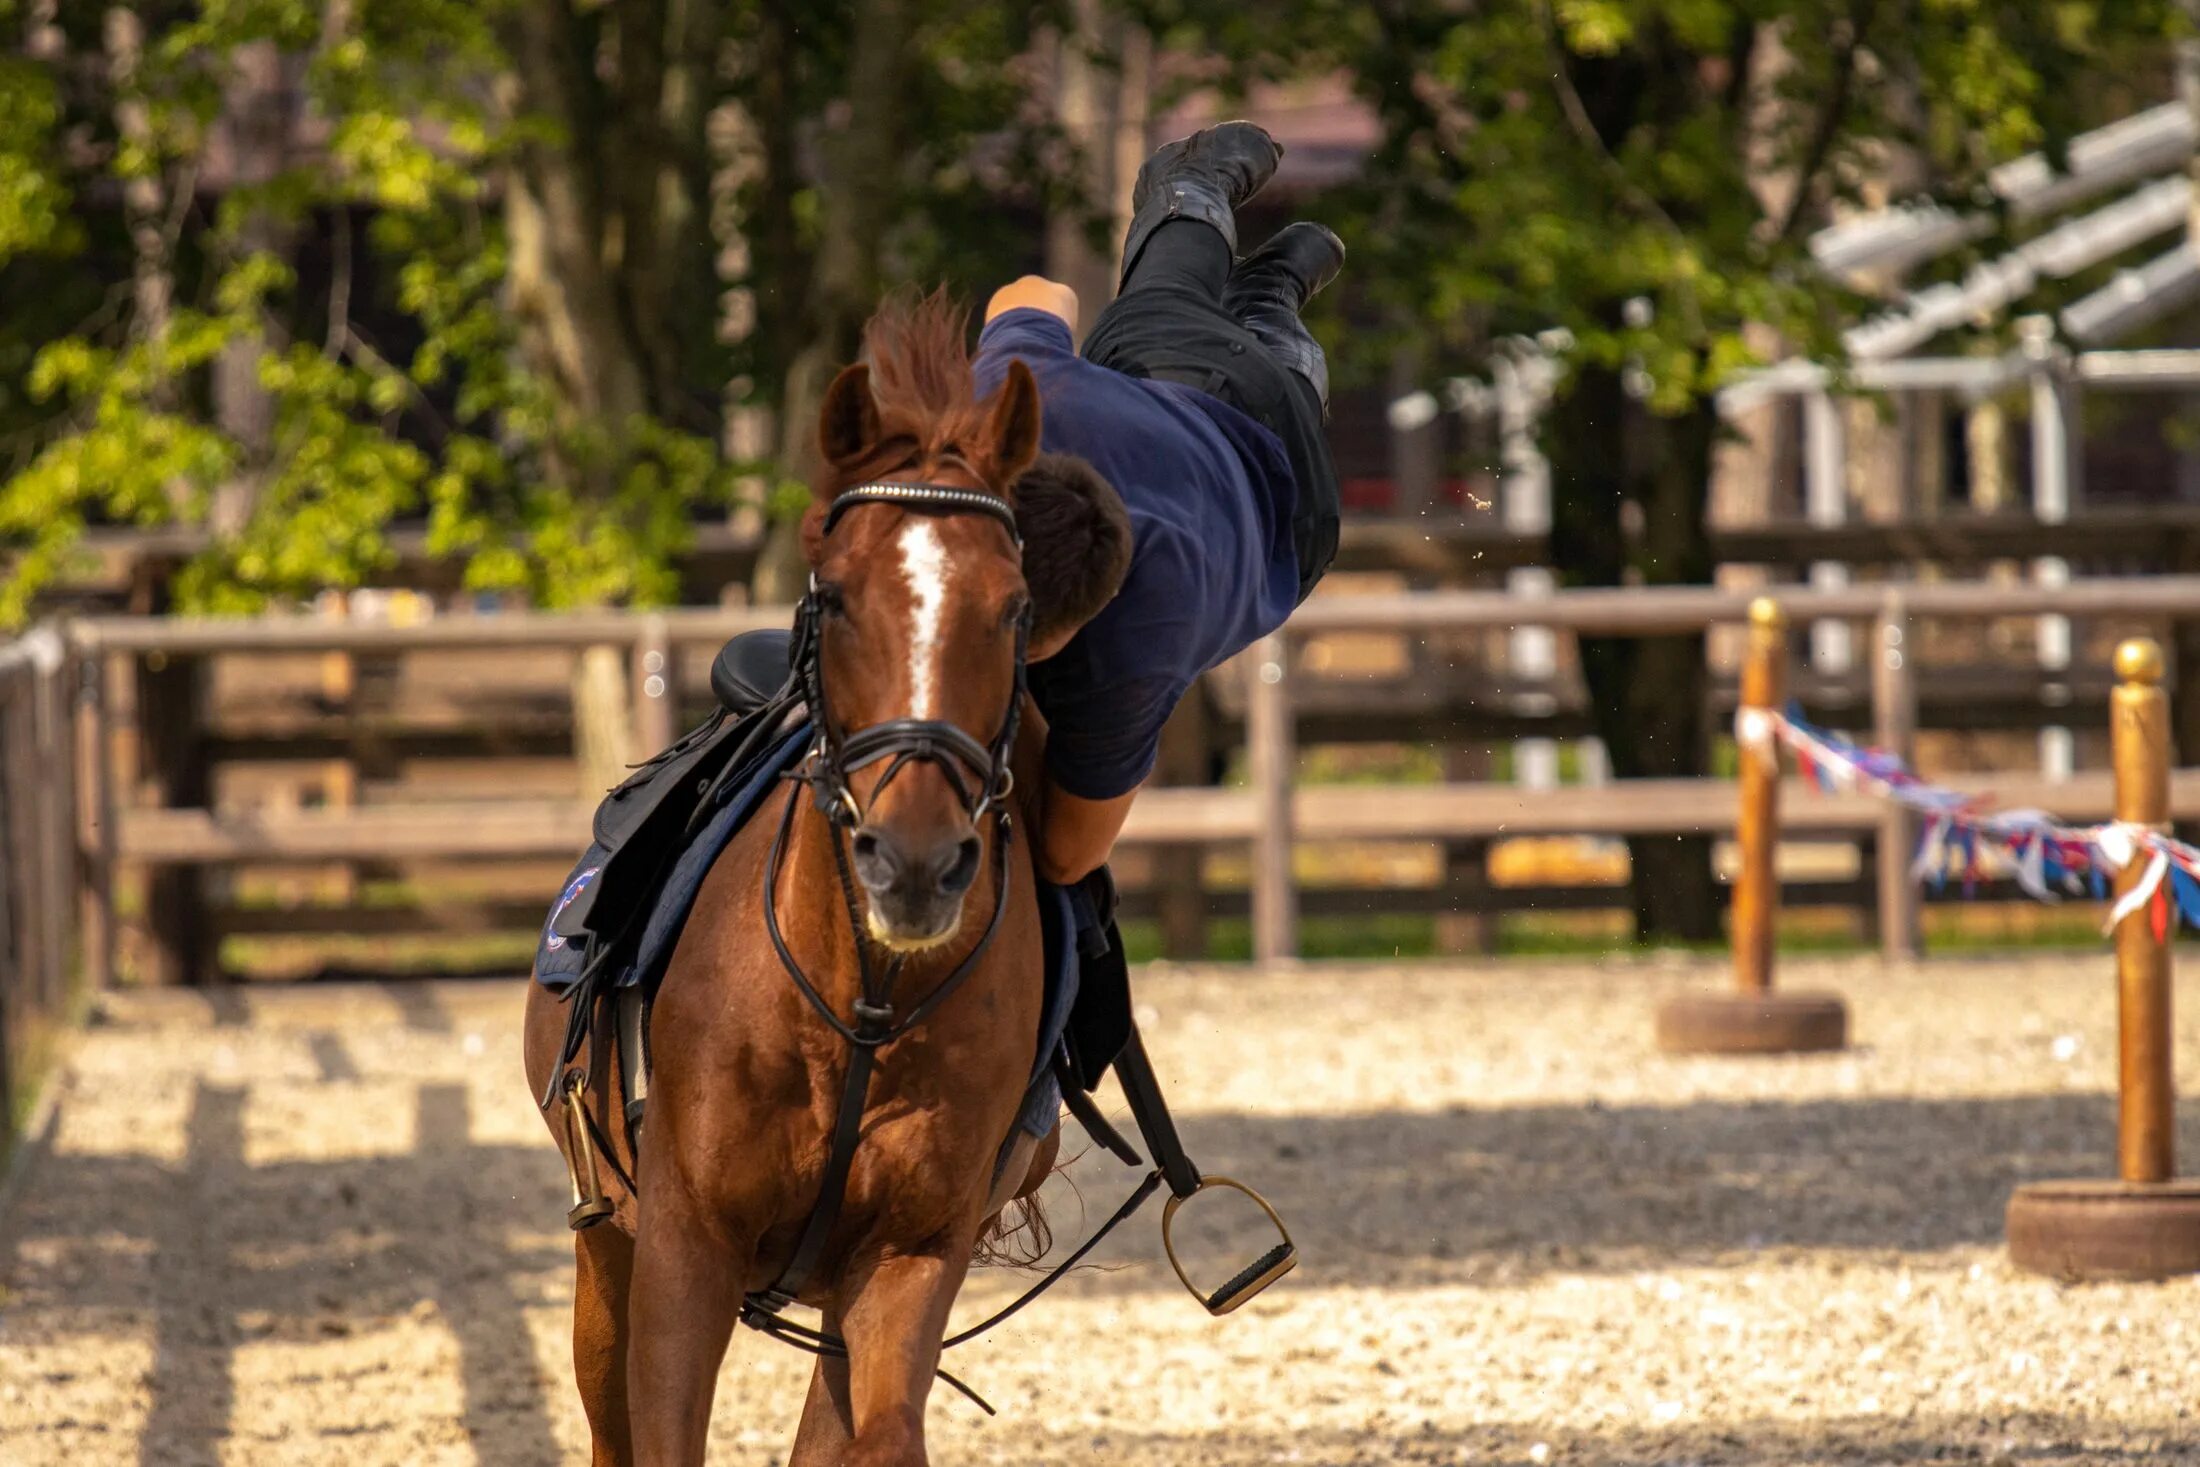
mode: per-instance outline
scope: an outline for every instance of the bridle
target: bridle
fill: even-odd
[[[912,761],[927,761],[941,769],[973,824],[1002,803],[1014,787],[1011,763],[1026,683],[1025,659],[1031,622],[1028,602],[1017,617],[1013,689],[991,744],[982,744],[960,726],[947,720],[903,718],[884,721],[842,736],[832,726],[823,685],[820,587],[813,572],[808,590],[798,606],[790,662],[819,735],[798,777],[811,785],[820,810],[841,827],[852,829],[863,822],[863,812],[849,784],[849,776],[883,760],[892,760],[873,792],[874,800]],[[938,513],[986,515],[1003,525],[1019,553],[1023,544],[1010,506],[1002,498],[985,492],[932,483],[876,482],[855,486],[836,497],[827,508],[821,534],[827,538],[847,511],[868,504],[885,504]],[[965,780],[965,773],[979,777],[975,794]]]
[[[784,940],[775,897],[802,791],[790,790],[767,860],[762,900],[766,929],[780,963],[808,1004],[851,1048],[820,1193],[785,1267],[769,1287],[745,1294],[738,1314],[742,1324],[813,1354],[845,1358],[847,1345],[839,1336],[784,1316],[812,1276],[839,1217],[878,1052],[931,1017],[962,985],[988,950],[1007,910],[1010,890],[1012,760],[1026,688],[1031,613],[1027,604],[1017,622],[1012,688],[1000,722],[989,744],[945,720],[900,718],[841,734],[832,724],[822,670],[822,590],[814,577],[797,608],[787,682],[754,715],[758,725],[704,794],[688,834],[754,752],[802,706],[816,731],[806,756],[782,777],[809,790],[812,805],[824,816],[858,966],[860,995],[844,1019],[810,979]],[[973,824],[992,816],[996,896],[985,930],[952,971],[904,1013],[893,1007],[892,992],[903,959],[875,962],[846,846],[865,816],[849,777],[883,761],[888,765],[873,790],[873,801],[910,764],[923,761],[940,768]],[[985,515],[1003,526],[1020,552],[1022,543],[1011,506],[996,494],[919,480],[862,483],[839,494],[826,509],[821,533],[828,537],[846,512],[867,504],[891,504],[914,512]],[[944,1350],[966,1343],[1017,1313],[1069,1273],[1164,1184],[1164,1171],[1157,1166],[1102,1225],[1012,1302],[941,1343]],[[991,1415],[995,1409],[956,1376],[937,1367],[935,1373]],[[614,1150],[582,1107],[580,1120],[608,1159]],[[577,1011],[559,1067],[577,1051],[581,1020]],[[613,1159],[613,1170],[633,1196],[640,1191]]]
[[[788,690],[799,689],[816,733],[807,757],[784,777],[809,789],[814,808],[826,819],[836,872],[856,955],[860,992],[849,1017],[841,1016],[804,971],[783,937],[775,895],[801,795],[791,790],[767,859],[763,897],[764,924],[780,963],[808,1004],[852,1048],[822,1189],[787,1264],[772,1285],[745,1297],[741,1318],[754,1327],[787,1339],[789,1330],[811,1334],[779,1316],[809,1281],[840,1210],[878,1050],[911,1032],[941,1007],[973,973],[995,936],[1008,907],[1013,823],[1006,799],[1014,788],[1011,766],[1025,688],[1030,611],[1027,603],[1017,620],[1013,679],[1006,708],[990,743],[982,743],[958,725],[944,720],[899,717],[843,734],[834,725],[823,680],[821,591],[814,576],[797,612]],[[927,762],[940,768],[973,825],[992,816],[996,897],[985,929],[952,971],[906,1012],[896,1012],[892,992],[903,961],[897,954],[881,964],[873,958],[847,845],[865,813],[850,784],[851,775],[883,762],[888,766],[871,793],[873,800],[912,763]],[[919,512],[986,515],[1002,524],[1019,550],[1022,544],[1009,503],[987,492],[925,482],[872,482],[843,491],[826,509],[822,533],[828,537],[847,511],[867,504],[888,504]]]

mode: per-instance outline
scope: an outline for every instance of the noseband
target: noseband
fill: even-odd
[[[805,761],[786,777],[808,786],[814,806],[829,822],[829,841],[856,955],[861,989],[851,1018],[843,1018],[803,971],[781,933],[775,895],[799,800],[789,797],[767,861],[763,897],[765,926],[782,966],[813,1009],[852,1047],[821,1192],[785,1268],[770,1287],[745,1297],[742,1321],[784,1339],[799,1329],[779,1316],[809,1281],[839,1214],[877,1052],[920,1025],[964,983],[989,947],[1008,905],[1012,820],[1006,801],[1013,783],[1010,767],[1025,688],[1030,611],[1027,605],[1017,624],[1013,682],[1007,706],[990,745],[945,720],[906,718],[883,721],[846,734],[837,733],[829,713],[822,665],[820,596],[815,578],[797,610],[789,689],[799,686],[817,736]],[[887,761],[872,800],[912,762],[930,762],[942,771],[971,821],[993,816],[995,903],[985,931],[954,969],[906,1013],[896,1013],[892,990],[904,959],[891,954],[883,965],[875,964],[845,843],[865,814],[848,781],[853,773]],[[826,511],[822,533],[828,536],[849,509],[876,502],[931,513],[987,515],[1003,525],[1021,549],[1012,508],[995,495],[948,485],[904,482],[860,484],[836,497]]]

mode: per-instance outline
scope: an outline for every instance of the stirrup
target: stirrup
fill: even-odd
[[[1217,1175],[1205,1175],[1193,1191],[1170,1197],[1162,1217],[1162,1233],[1165,1252],[1181,1283],[1216,1318],[1231,1313],[1294,1269],[1297,1262],[1296,1248],[1277,1210],[1259,1192],[1233,1179]],[[1211,1294],[1205,1294],[1192,1282],[1173,1245],[1172,1226],[1181,1204],[1215,1186],[1245,1194],[1264,1212],[1281,1240]]]
[[[568,1228],[577,1232],[601,1222],[613,1214],[616,1205],[605,1194],[598,1175],[596,1152],[583,1110],[588,1084],[586,1070],[576,1067],[568,1072],[562,1089],[566,1107],[564,1120],[567,1145],[565,1151],[574,1200],[568,1214]]]

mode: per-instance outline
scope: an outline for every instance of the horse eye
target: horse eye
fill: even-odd
[[[819,582],[813,593],[820,612],[826,616],[838,617],[844,614],[845,606],[842,590],[837,583]]]
[[[1018,596],[1011,599],[1001,615],[1001,626],[1006,627],[1014,627],[1027,613],[1031,603],[1027,596]]]

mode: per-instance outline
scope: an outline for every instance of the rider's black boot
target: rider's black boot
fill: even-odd
[[[1287,226],[1235,267],[1224,290],[1223,303],[1284,365],[1310,382],[1326,413],[1329,393],[1328,371],[1322,350],[1299,317],[1306,303],[1337,276],[1345,259],[1345,246],[1335,233],[1319,223],[1300,221]]]
[[[1283,150],[1265,130],[1250,122],[1232,120],[1162,146],[1141,167],[1132,192],[1133,215],[1125,243],[1121,280],[1126,284],[1149,238],[1163,225],[1177,219],[1197,220],[1218,230],[1234,256],[1237,239],[1234,210],[1269,181],[1276,169]]]

